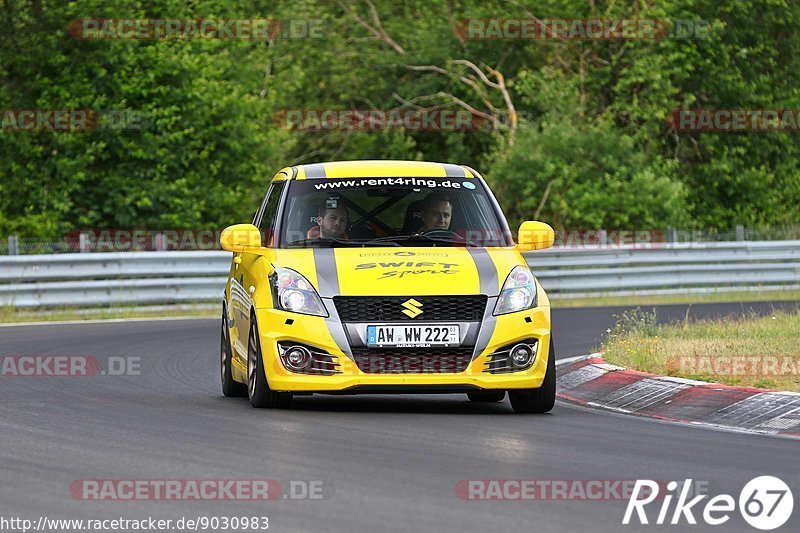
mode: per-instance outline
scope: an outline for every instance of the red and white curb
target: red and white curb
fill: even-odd
[[[800,393],[796,393],[725,385],[672,377],[659,376],[627,369],[606,363],[600,353],[557,361],[558,383],[558,397],[569,402],[607,409],[612,411],[696,425],[756,433],[800,438]]]

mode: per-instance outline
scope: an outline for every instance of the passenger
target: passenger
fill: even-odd
[[[452,204],[448,196],[440,193],[430,193],[426,198],[421,213],[421,218],[424,226],[418,231],[423,232],[438,230],[449,230],[452,216]]]

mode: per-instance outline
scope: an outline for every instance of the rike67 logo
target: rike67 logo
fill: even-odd
[[[652,523],[660,525],[667,524],[677,525],[682,523],[697,525],[696,512],[707,525],[722,525],[729,521],[737,506],[737,502],[732,495],[724,494],[717,495],[700,505],[709,495],[701,495],[690,498],[691,479],[687,479],[680,485],[675,480],[667,483],[665,494],[658,491],[663,485],[651,480],[637,480],[627,506],[622,523],[625,525],[638,523],[644,525]],[[791,516],[793,508],[793,495],[787,484],[777,477],[769,476],[760,476],[749,481],[740,492],[738,499],[738,509],[745,521],[751,526],[760,530],[773,530],[785,524]],[[656,520],[652,522],[652,511],[649,518],[645,507],[659,499],[661,505]],[[671,504],[677,495],[677,499],[673,509]],[[658,503],[649,510],[654,511]]]

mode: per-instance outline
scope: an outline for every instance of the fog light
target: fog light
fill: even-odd
[[[301,370],[305,369],[310,365],[312,360],[310,352],[306,349],[299,346],[288,348],[285,357],[287,365],[293,370]]]
[[[524,344],[520,344],[513,347],[510,351],[510,356],[513,364],[517,367],[524,367],[530,365],[533,357],[533,352],[530,346]]]

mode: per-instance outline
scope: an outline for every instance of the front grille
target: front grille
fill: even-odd
[[[472,358],[472,348],[466,349],[462,347],[454,349],[438,348],[395,348],[381,349],[353,348],[353,357],[360,370],[365,373],[372,374],[459,373],[467,369]]]
[[[415,320],[426,321],[448,321],[471,322],[482,320],[488,296],[482,295],[465,296],[362,297],[336,296],[333,300],[340,318],[344,322],[370,322]],[[420,303],[419,309],[423,312],[412,318],[403,313],[403,303],[412,298]]]

